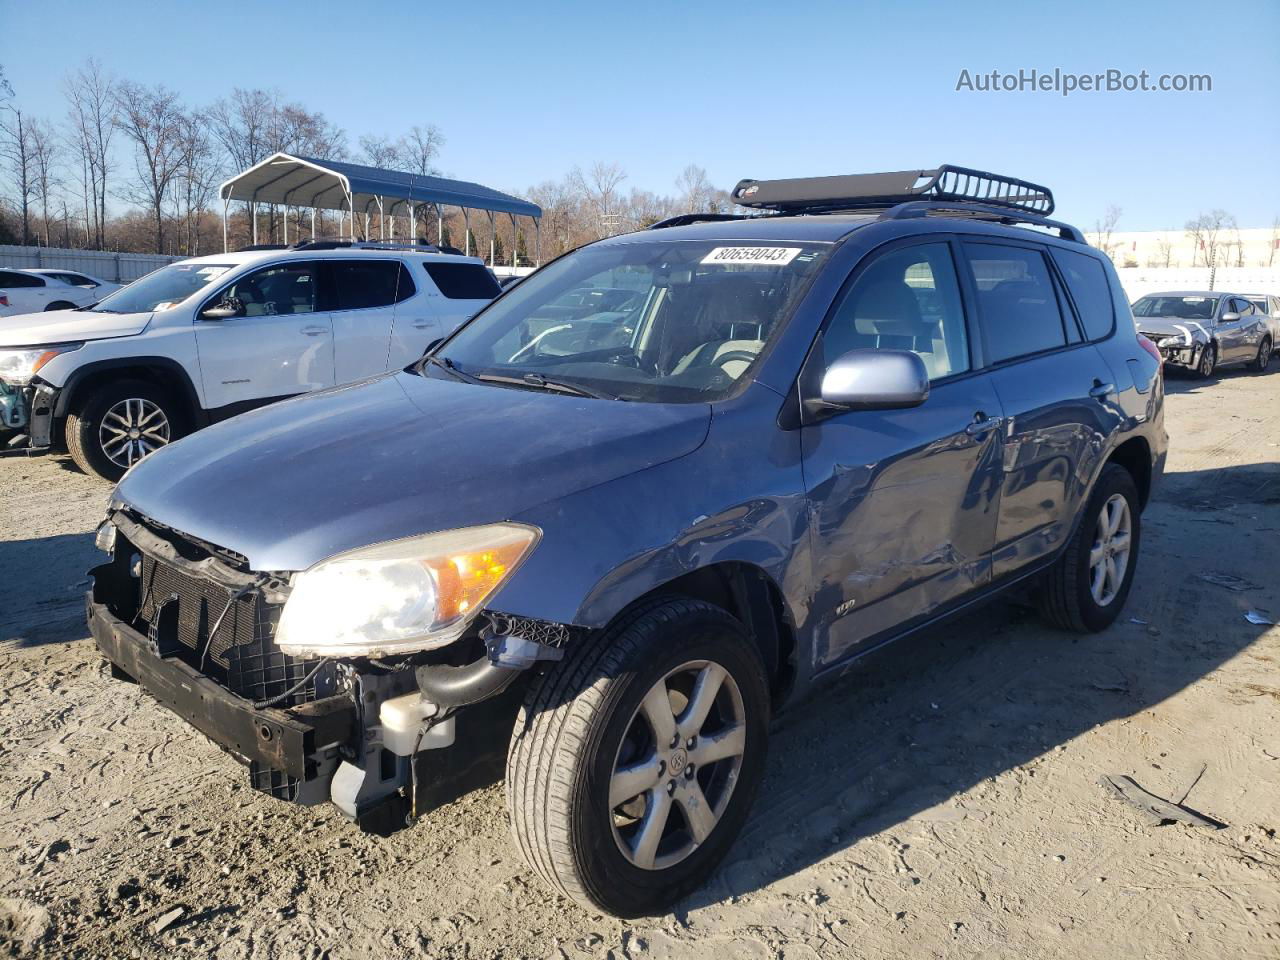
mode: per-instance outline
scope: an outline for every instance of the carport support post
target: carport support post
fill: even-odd
[[[535,233],[535,268],[539,268],[541,265],[540,238],[540,218],[534,217]]]
[[[316,233],[316,208],[311,208],[311,239],[314,240]]]
[[[465,240],[464,238],[465,256],[471,256],[471,234],[468,208],[464,207],[462,209],[464,220],[464,228]]]
[[[258,223],[256,203],[251,201],[249,205],[252,219],[252,242],[255,246],[258,242]]]
[[[488,211],[488,216],[490,228],[490,246],[489,263],[490,267],[495,266],[496,252],[496,231],[495,216],[493,211]]]
[[[443,218],[442,209],[439,204],[435,204],[435,208],[437,216],[437,246],[443,245]]]
[[[511,213],[509,216],[513,229],[512,252],[512,265],[513,269],[518,268],[518,256],[519,230],[515,214]]]
[[[224,198],[222,214],[222,220],[224,248],[224,253],[228,252],[228,212],[229,198]]]

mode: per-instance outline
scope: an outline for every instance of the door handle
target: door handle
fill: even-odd
[[[1003,418],[998,417],[994,418],[989,417],[983,412],[979,411],[975,415],[974,421],[969,424],[965,427],[965,433],[971,437],[975,437],[983,435],[997,428],[1001,425]]]
[[[413,327],[420,330],[432,328],[434,325],[431,320],[413,320]]]
[[[315,325],[301,328],[300,332],[305,335],[310,336],[317,336],[327,332],[327,328]]]
[[[1089,396],[1100,401],[1104,401],[1107,397],[1117,393],[1115,383],[1105,383],[1095,380],[1094,385],[1089,391]]]

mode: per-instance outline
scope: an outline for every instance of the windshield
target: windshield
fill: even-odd
[[[180,262],[171,264],[148,274],[108,296],[91,309],[95,311],[121,313],[148,312],[170,308],[205,288],[233,267],[233,264],[215,264],[199,262]]]
[[[1136,317],[1158,317],[1194,320],[1212,320],[1218,298],[1199,296],[1150,296],[1141,298],[1133,305],[1132,312]]]
[[[768,342],[776,335],[831,245],[796,243],[730,245],[708,241],[639,241],[586,247],[531,275],[463,328],[437,351],[437,358],[467,376],[534,388],[557,384],[619,399],[658,402],[705,402],[725,397],[750,370]],[[422,368],[433,376],[448,376],[448,370],[437,364]]]

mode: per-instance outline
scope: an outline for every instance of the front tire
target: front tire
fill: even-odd
[[[1140,497],[1131,474],[1122,466],[1107,464],[1100,476],[1072,540],[1063,554],[1045,576],[1038,596],[1041,613],[1054,626],[1082,633],[1102,631],[1113,623],[1125,605],[1137,564],[1141,535]]]
[[[61,310],[72,310],[77,306],[73,303],[65,301],[56,301],[46,305],[45,312]]]
[[[95,389],[77,410],[68,415],[66,422],[66,440],[69,453],[81,470],[114,482],[120,479],[130,466],[156,449],[179,438],[184,431],[183,412],[170,393],[154,384],[138,380],[111,381]]]
[[[725,855],[746,819],[764,769],[770,700],[760,653],[740,622],[718,607],[696,600],[668,596],[639,606],[607,629],[584,640],[531,686],[510,744],[506,784],[508,811],[515,841],[528,864],[553,888],[584,905],[626,918],[661,913],[703,883]]]
[[[1207,379],[1212,376],[1216,368],[1217,362],[1217,349],[1215,344],[1207,344],[1202,350],[1195,371],[1197,376],[1201,379]]]
[[[1258,352],[1254,360],[1250,362],[1249,367],[1252,372],[1263,373],[1268,369],[1272,354],[1272,342],[1269,336],[1260,343]]]

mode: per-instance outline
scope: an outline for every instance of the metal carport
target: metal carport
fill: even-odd
[[[322,209],[339,211],[350,223],[350,235],[355,236],[357,217],[362,217],[367,238],[373,213],[378,213],[381,239],[394,239],[396,215],[405,214],[412,237],[418,208],[426,204],[436,211],[438,240],[443,240],[443,206],[456,206],[462,210],[466,226],[466,253],[470,254],[470,210],[485,211],[490,223],[490,264],[494,258],[494,227],[496,214],[507,214],[518,232],[517,217],[531,217],[535,230],[535,259],[540,265],[540,207],[535,204],[472,182],[391,170],[352,163],[277,153],[222,183],[224,252],[227,247],[227,213],[231,200],[249,202],[251,209],[253,243],[258,243],[257,207],[263,204],[312,209],[312,236],[315,232],[315,210]],[[284,241],[288,242],[288,216],[284,217]]]

